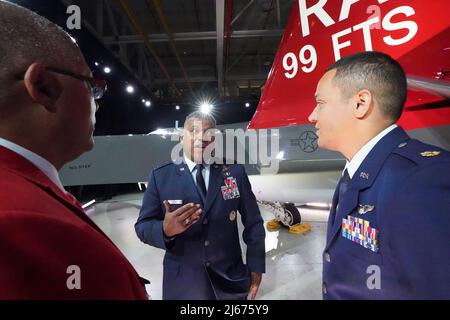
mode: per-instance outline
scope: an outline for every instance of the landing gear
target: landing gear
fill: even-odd
[[[285,216],[288,221],[288,224],[283,221],[281,221],[285,226],[289,227],[296,224],[300,224],[301,222],[301,214],[293,203],[284,203],[281,205],[284,210]]]
[[[304,232],[310,231],[311,227],[309,224],[301,224],[301,215],[295,204],[291,203],[270,202],[264,201],[258,201],[259,205],[266,210],[271,212],[276,218],[271,220],[267,223],[267,227],[269,231],[279,230],[281,227],[285,227],[289,228],[289,232],[295,234],[306,233]]]

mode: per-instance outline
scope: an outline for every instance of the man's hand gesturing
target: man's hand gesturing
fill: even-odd
[[[167,199],[164,203],[166,210],[165,218],[163,222],[163,231],[166,237],[170,238],[181,233],[185,231],[195,223],[199,220],[202,210],[199,204],[195,204],[191,203],[185,205],[173,211]]]

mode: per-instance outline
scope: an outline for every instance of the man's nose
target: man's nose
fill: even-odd
[[[313,124],[317,122],[317,105],[309,116],[308,119],[309,122],[313,123]]]
[[[197,143],[203,143],[204,139],[204,135],[200,133],[198,135],[197,133],[194,137],[194,141]]]

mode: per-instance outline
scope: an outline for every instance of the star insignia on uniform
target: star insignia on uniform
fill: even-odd
[[[423,157],[433,157],[437,156],[442,152],[440,151],[424,151],[426,152],[422,152],[419,154]]]

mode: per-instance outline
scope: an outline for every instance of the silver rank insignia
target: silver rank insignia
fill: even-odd
[[[362,178],[368,180],[369,178],[369,173],[363,172],[360,173],[360,178]]]
[[[222,169],[222,172],[226,175],[224,176],[228,177],[230,176],[229,167],[225,165],[224,165]]]
[[[374,210],[375,206],[373,205],[362,205],[360,204],[358,208],[358,213],[361,215],[363,215],[369,212]]]
[[[438,151],[426,151],[419,154],[423,157],[433,157],[437,156],[442,152]]]

